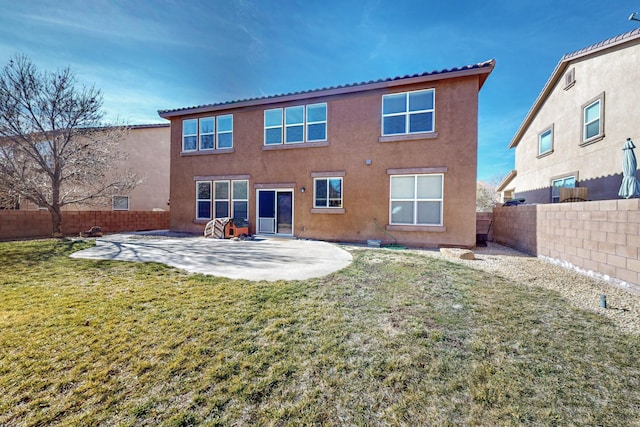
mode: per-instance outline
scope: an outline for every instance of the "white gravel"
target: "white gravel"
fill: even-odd
[[[477,260],[465,260],[448,257],[436,251],[422,251],[428,255],[459,263],[474,268],[486,271],[517,282],[531,286],[538,286],[558,292],[574,306],[596,312],[610,319],[622,329],[633,334],[640,335],[640,294],[627,289],[620,288],[603,280],[584,275],[575,271],[529,255],[510,248],[489,242],[487,247],[479,247],[473,250],[476,256]],[[605,294],[608,308],[600,308],[600,294]]]

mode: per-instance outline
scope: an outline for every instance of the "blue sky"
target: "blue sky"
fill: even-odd
[[[506,147],[562,55],[636,28],[640,23],[628,21],[629,14],[640,9],[640,0],[549,0],[347,1],[232,0],[189,1],[167,0],[66,0],[62,1],[0,0],[0,63],[5,65],[14,53],[26,54],[42,69],[53,70],[70,66],[81,82],[102,89],[108,120],[120,119],[130,124],[161,123],[157,110],[168,109],[318,88],[455,67],[495,59],[497,66],[480,93],[478,179],[489,180],[504,176],[513,166],[513,151]]]

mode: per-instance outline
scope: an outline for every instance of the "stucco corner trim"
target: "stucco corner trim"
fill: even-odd
[[[394,231],[427,232],[446,232],[446,226],[437,226],[415,225],[386,225],[386,231]]]
[[[194,176],[193,179],[195,181],[206,181],[227,180],[246,180],[250,179],[250,174],[241,174],[243,175],[237,174],[239,175],[216,175],[198,176]]]
[[[386,136],[380,136],[378,142],[384,143],[387,142],[392,142],[411,141],[429,139],[434,139],[438,137],[438,132],[425,132],[427,133],[410,134],[406,134]]]
[[[439,167],[434,167],[412,168],[393,168],[387,169],[387,174],[390,175],[415,174],[424,174],[441,173],[445,173],[448,171],[448,167],[444,166]]]
[[[203,150],[197,151],[199,150],[189,151],[182,151],[180,152],[180,156],[196,156],[209,155],[226,154],[230,154],[235,152],[235,148],[227,148],[223,149]]]
[[[600,141],[604,139],[605,138],[605,134],[604,134],[597,136],[590,139],[586,141],[581,142],[579,145],[580,147],[584,147]]]
[[[310,213],[317,214],[345,214],[345,211],[346,212],[344,208],[312,208]]]
[[[311,177],[343,177],[346,175],[346,171],[342,170],[344,171],[316,172],[311,172]]]
[[[552,149],[544,153],[537,156],[535,157],[539,159],[540,159],[548,156],[552,154],[553,154],[554,150]]]
[[[265,151],[276,150],[281,150],[292,149],[305,148],[322,147],[329,146],[329,141],[322,141],[318,142],[294,143],[285,144],[269,145],[263,145],[261,149]]]
[[[296,183],[255,183],[253,186],[254,189],[294,189],[297,187]]]

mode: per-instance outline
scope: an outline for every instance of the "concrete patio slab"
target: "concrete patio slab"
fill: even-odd
[[[138,233],[115,234],[96,239],[96,247],[76,252],[70,256],[74,258],[113,260],[140,262],[159,262],[194,273],[199,273],[237,279],[245,279],[254,281],[301,280],[324,276],[348,266],[352,259],[350,253],[333,244],[321,241],[299,240],[276,238],[257,238],[253,240],[240,241],[213,239],[189,236],[180,237],[174,234],[166,233]]]

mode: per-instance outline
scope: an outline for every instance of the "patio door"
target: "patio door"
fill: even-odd
[[[257,233],[262,234],[272,234],[293,235],[293,190],[258,190],[258,204],[257,209],[258,213],[257,228]]]

